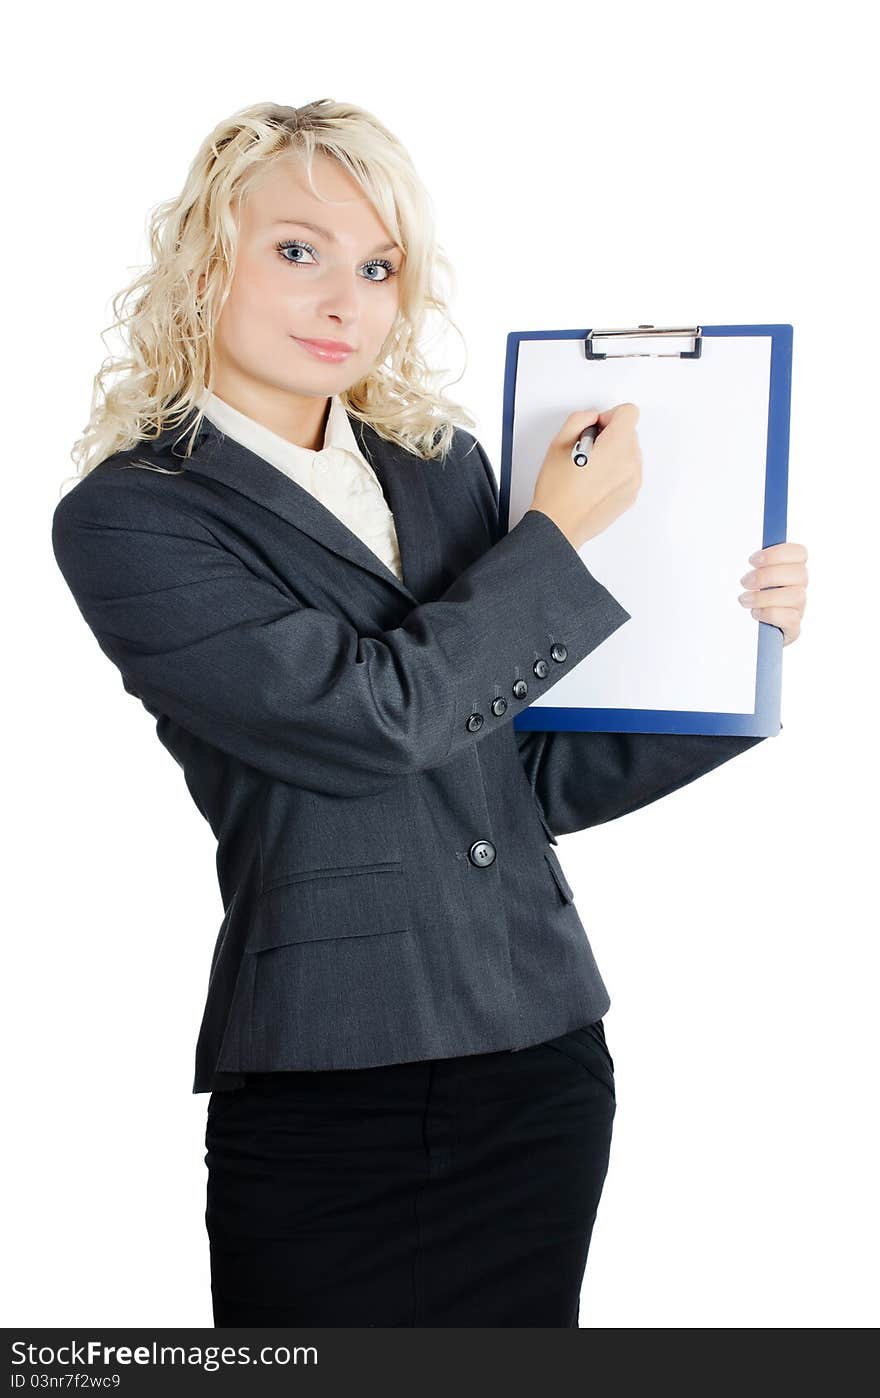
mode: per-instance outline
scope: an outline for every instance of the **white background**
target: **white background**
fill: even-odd
[[[616,1067],[618,1104],[611,1160],[583,1286],[582,1327],[861,1327],[877,1325],[877,1149],[876,384],[880,359],[873,196],[877,114],[867,11],[857,4],[567,4],[367,6],[339,1],[332,6],[40,5],[21,18],[4,84],[6,477],[4,1005],[5,1325],[211,1326],[203,1137],[207,1096],[191,1094],[193,1054],[221,910],[211,834],[147,716],[89,634],[52,558],[49,526],[74,439],[84,427],[112,297],[146,261],[146,212],[178,190],[197,144],[220,117],[250,102],[346,98],[372,109],[406,143],[434,198],[442,243],[458,269],[453,312],[465,339],[448,343],[449,390],[479,417],[478,434],[498,470],[505,335],[512,328],[789,321],[795,326],[789,536],[809,548],[809,602],[801,639],[784,650],[782,734],[632,817],[561,839],[559,851],[612,997],[605,1027]]]

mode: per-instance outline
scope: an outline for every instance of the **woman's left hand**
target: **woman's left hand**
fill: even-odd
[[[785,541],[757,552],[748,559],[753,569],[740,580],[749,590],[739,596],[740,605],[751,608],[752,615],[757,620],[778,626],[784,634],[783,647],[798,638],[805,609],[808,575],[806,567],[807,551],[802,544]]]

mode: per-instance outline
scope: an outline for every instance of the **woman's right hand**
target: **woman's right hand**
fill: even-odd
[[[536,481],[530,508],[540,510],[552,519],[576,548],[605,529],[635,502],[642,484],[642,456],[636,429],[640,411],[633,403],[623,403],[606,411],[588,410],[571,414],[551,442]],[[571,459],[572,448],[585,428],[596,423],[600,428],[585,467],[577,467]]]

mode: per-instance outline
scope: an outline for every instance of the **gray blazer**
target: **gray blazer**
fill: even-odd
[[[106,459],[57,503],[51,524],[54,556],[85,620],[131,693],[146,707],[218,842],[216,862],[224,915],[215,942],[195,1060],[194,1093],[238,1086],[244,1071],[352,1068],[521,1048],[599,1019],[611,1004],[556,851],[557,836],[620,817],[684,785],[759,741],[756,737],[514,731],[512,718],[631,619],[546,513],[531,511],[501,537],[496,477],[478,440],[460,428],[443,462],[423,462],[348,415],[395,516],[404,582],[310,492],[204,419],[191,460],[181,455],[196,410],[179,427]]]

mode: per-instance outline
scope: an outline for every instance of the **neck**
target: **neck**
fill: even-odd
[[[331,401],[329,397],[301,395],[248,380],[234,374],[218,372],[213,392],[227,404],[293,444],[311,450],[319,451],[323,444]]]

